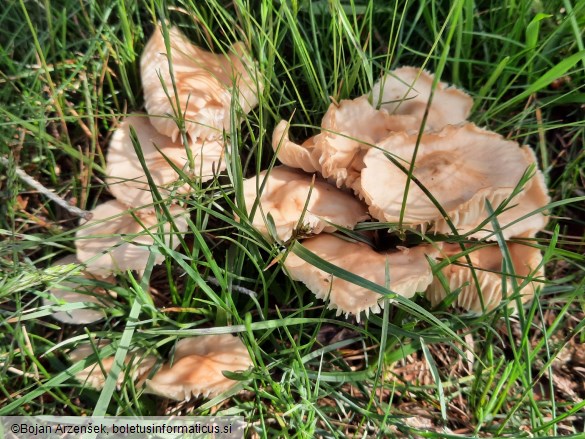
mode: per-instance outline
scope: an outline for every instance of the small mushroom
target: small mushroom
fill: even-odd
[[[168,33],[171,56],[171,61],[167,55],[167,49],[161,28],[156,30],[146,45],[141,58],[141,74],[145,99],[145,105],[154,127],[161,133],[177,141],[180,131],[174,118],[180,113],[185,121],[185,129],[192,141],[217,139],[223,135],[223,130],[230,131],[231,125],[231,110],[232,96],[237,95],[238,103],[243,113],[247,113],[258,104],[258,94],[262,92],[262,84],[255,73],[256,66],[242,43],[238,42],[231,46],[228,54],[214,54],[192,44],[178,28],[171,27]],[[172,76],[168,63],[172,62]],[[237,90],[232,93],[233,86]]]
[[[460,126],[448,126],[438,132],[425,134],[420,138],[413,174],[432,195],[447,213],[453,225],[463,233],[469,231],[468,226],[487,218],[486,199],[495,208],[510,195],[519,182],[528,165],[525,155],[515,142],[509,141],[494,133],[480,129],[471,123]],[[361,172],[359,194],[364,197],[372,216],[382,221],[399,222],[407,178],[407,174],[388,159],[384,153],[390,154],[408,171],[417,142],[417,135],[395,133],[386,138],[378,145],[380,149],[370,149],[364,157],[365,168]],[[451,232],[437,207],[415,182],[411,181],[403,218],[404,223],[424,227],[428,224],[435,224],[434,230],[440,232]]]
[[[135,115],[126,118],[115,132],[109,144],[107,159],[106,180],[109,190],[119,201],[132,207],[142,207],[153,203],[153,198],[145,172],[136,154],[131,138],[131,126],[136,132],[138,141],[142,150],[146,166],[154,182],[164,199],[171,193],[171,185],[180,178],[171,163],[203,182],[210,180],[218,173],[225,169],[225,163],[222,159],[223,153],[223,141],[191,142],[188,146],[191,150],[193,161],[193,167],[192,172],[188,172],[189,160],[187,152],[181,143],[175,142],[155,130],[148,118]],[[187,182],[176,189],[178,193],[188,193],[191,188]]]
[[[135,211],[136,219],[127,211],[127,207],[118,201],[113,200],[99,205],[91,212],[93,216],[89,222],[77,230],[75,243],[77,251],[77,258],[87,266],[86,271],[99,276],[107,276],[113,273],[128,270],[136,270],[141,273],[145,267],[151,252],[149,247],[153,245],[154,241],[153,235],[158,234],[159,220],[155,212],[140,210]],[[179,233],[185,233],[188,228],[187,218],[188,212],[179,206],[173,205],[168,208],[173,217],[175,226]],[[165,220],[162,225],[164,233],[163,240],[166,246],[179,245],[179,239],[174,234],[172,224]],[[155,257],[155,265],[164,262],[164,256],[158,253]]]
[[[295,229],[300,229],[303,234],[315,234],[336,231],[333,224],[352,229],[358,222],[368,219],[367,208],[350,194],[342,191],[330,184],[318,178],[313,182],[311,176],[300,171],[283,166],[279,166],[244,181],[244,194],[248,215],[259,198],[259,203],[251,219],[253,226],[268,238],[270,234],[265,219],[270,214],[274,222],[278,238],[285,241],[291,237]]]
[[[433,258],[438,253],[431,245],[421,245],[411,248],[379,253],[364,243],[350,242],[330,234],[323,234],[303,241],[303,246],[327,262],[382,286],[386,286],[387,270],[388,266],[389,290],[409,299],[417,292],[425,291],[432,280],[432,270],[425,256]],[[355,314],[358,320],[362,311],[376,313],[381,310],[381,295],[377,293],[332,275],[310,264],[294,254],[289,254],[284,263],[288,275],[294,280],[301,281],[319,298],[323,300],[329,299],[329,308],[337,309],[337,314]]]
[[[117,386],[120,387],[124,381],[125,375],[131,377],[132,381],[136,382],[144,379],[156,363],[157,359],[154,355],[146,355],[143,350],[135,350],[127,354],[124,361],[125,368],[122,368],[117,379]],[[107,378],[114,364],[115,356],[110,356],[99,360],[95,363],[78,372],[75,376],[78,381],[91,387],[97,390],[101,390],[105,384]],[[108,344],[107,340],[97,344],[97,351],[89,344],[83,345],[70,352],[69,357],[70,361],[74,363],[84,360],[94,354],[99,353],[99,349]]]
[[[52,285],[49,291],[51,298],[43,298],[43,305],[48,306],[52,306],[59,305],[59,302],[72,303],[82,302],[98,304],[105,308],[111,305],[107,298],[107,293],[103,288],[81,285],[71,280],[67,280]],[[106,317],[104,311],[96,309],[87,308],[85,309],[75,309],[68,311],[61,311],[51,314],[51,317],[63,323],[70,324],[90,324],[96,322]],[[80,264],[75,255],[69,255],[53,263],[52,267]],[[88,279],[110,282],[112,278],[103,278],[97,277],[85,271],[81,271],[78,276]]]
[[[454,292],[458,294],[455,304],[464,309],[479,314],[484,311],[489,312],[501,304],[503,296],[503,287],[505,282],[507,296],[511,298],[517,290],[521,296],[522,303],[529,301],[534,295],[540,281],[544,280],[544,269],[542,265],[542,255],[539,249],[522,243],[508,242],[507,245],[516,277],[515,281],[518,286],[516,291],[511,276],[502,276],[502,267],[503,257],[500,248],[496,245],[484,246],[469,253],[472,266],[468,265],[465,257],[458,258],[442,270],[448,286],[447,292],[438,277],[434,278],[426,293],[427,297],[434,307],[449,295]],[[455,244],[445,244],[443,248],[443,254],[450,258],[456,257],[462,250]],[[473,277],[473,269],[479,285],[479,291]],[[513,300],[510,305],[515,305]]]
[[[224,376],[221,371],[237,372],[247,370],[253,363],[247,349],[240,339],[229,334],[209,335],[183,339],[177,343],[172,364],[166,363],[151,379],[146,381],[146,392],[181,401],[202,395],[206,397],[213,397],[233,387],[237,382]]]
[[[413,67],[402,67],[387,74],[375,84],[370,94],[375,108],[383,108],[393,115],[408,115],[416,117],[420,126],[431,93],[434,76],[421,69]],[[448,125],[455,125],[464,122],[468,117],[474,102],[471,97],[462,91],[440,81],[435,89],[425,126],[425,130],[439,130]]]

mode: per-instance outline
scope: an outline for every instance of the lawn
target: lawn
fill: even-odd
[[[0,20],[0,415],[238,415],[246,418],[248,437],[553,437],[568,435],[585,438],[585,82],[585,0],[423,1],[268,1],[100,1],[48,0],[37,2],[5,1]],[[400,66],[421,67],[472,96],[471,122],[533,149],[549,189],[548,224],[529,244],[542,250],[546,280],[539,283],[534,299],[512,313],[505,303],[485,314],[468,313],[446,301],[434,308],[423,293],[407,300],[379,285],[384,311],[366,316],[338,315],[304,286],[286,276],[283,261],[291,254],[305,257],[325,269],[324,261],[302,250],[299,233],[284,241],[266,238],[251,225],[243,204],[243,181],[279,163],[271,146],[273,129],[283,119],[291,121],[290,138],[300,142],[317,133],[329,105],[368,93],[382,75]],[[139,59],[158,22],[179,27],[193,43],[213,52],[226,52],[233,43],[242,40],[255,59],[263,89],[256,106],[226,133],[225,171],[204,184],[182,172],[180,184],[189,188],[163,197],[154,189],[155,230],[145,273],[125,270],[106,282],[86,280],[86,285],[107,286],[113,294],[102,320],[89,324],[65,324],[50,317],[54,310],[42,302],[56,284],[79,276],[78,265],[52,266],[55,261],[75,253],[76,233],[87,223],[80,215],[113,198],[106,182],[106,157],[112,136],[126,115],[145,111]],[[214,397],[179,402],[148,394],[127,373],[117,386],[115,370],[99,392],[73,377],[85,367],[114,354],[120,360],[134,347],[156,357],[159,368],[181,338],[212,334],[235,334],[243,341],[254,367],[228,376],[238,381],[237,386]],[[378,226],[363,222],[357,229],[365,237],[375,228],[389,246],[411,245],[410,240],[440,242],[444,236],[403,227],[402,221]],[[171,246],[163,237],[165,224],[179,222],[169,209],[172,201],[187,210],[186,233]],[[79,362],[69,362],[67,353],[76,346],[92,342],[96,353]],[[332,274],[366,285],[364,278],[333,266]],[[464,236],[454,236],[451,243],[482,245]],[[501,230],[496,235],[506,263],[506,247]],[[98,348],[98,340],[110,340],[109,346]],[[77,305],[62,305],[61,311],[72,311]]]

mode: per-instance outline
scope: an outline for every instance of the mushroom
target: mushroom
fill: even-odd
[[[393,132],[414,132],[417,127],[417,120],[410,116],[390,116],[386,110],[377,110],[368,102],[367,97],[363,96],[353,100],[343,100],[338,105],[331,104],[322,121],[322,132],[314,138],[315,148],[321,152],[320,162],[322,175],[326,178],[333,180],[338,187],[353,187],[355,181],[359,179],[360,173],[364,166],[363,157],[372,144],[376,144]]]
[[[181,169],[185,168],[189,161],[187,152],[182,144],[174,141],[155,130],[148,118],[135,115],[126,118],[115,132],[109,144],[107,159],[106,182],[111,193],[121,202],[133,207],[142,207],[153,203],[153,198],[145,172],[136,154],[131,138],[131,126],[136,132],[138,141],[142,150],[146,166],[155,184],[163,197],[167,197],[172,191],[171,185],[178,180],[179,176],[171,164]],[[222,159],[223,153],[223,141],[190,142],[187,147],[191,149],[193,160],[192,175],[203,182],[210,180],[219,172],[225,169],[225,163]],[[176,189],[178,193],[187,193],[191,188],[188,183],[184,183]]]
[[[420,245],[412,248],[381,252],[377,252],[365,243],[350,242],[330,234],[323,234],[303,241],[303,246],[327,262],[382,286],[386,284],[388,266],[389,290],[406,298],[412,297],[416,292],[424,292],[432,280],[432,270],[425,256],[433,258],[438,253],[431,245]],[[284,263],[287,273],[293,280],[301,281],[319,298],[323,300],[329,298],[328,308],[337,309],[337,314],[355,314],[358,320],[362,311],[376,313],[381,310],[381,295],[377,293],[332,275],[310,264],[291,252],[287,257]]]
[[[425,133],[420,139],[413,174],[432,195],[448,215],[453,225],[463,233],[467,232],[469,224],[475,224],[488,217],[486,199],[494,208],[511,195],[529,165],[523,152],[515,142],[509,141],[494,133],[480,129],[471,123],[460,126],[448,126],[435,133]],[[409,168],[417,142],[417,135],[394,133],[379,143],[379,149],[371,148],[365,156],[358,193],[363,196],[373,217],[382,221],[399,222],[408,175],[384,155],[392,155],[405,169]],[[415,182],[411,181],[403,218],[404,223],[425,226],[433,223],[437,232],[451,232],[439,209]]]
[[[99,276],[106,276],[116,272],[130,270],[143,271],[148,260],[154,240],[153,235],[158,233],[160,222],[155,212],[140,210],[135,210],[136,220],[127,210],[126,206],[115,199],[99,205],[92,211],[93,217],[87,224],[77,230],[75,243],[79,260],[87,266],[86,271]],[[180,207],[173,205],[168,208],[173,217],[174,224],[179,233],[185,233],[188,228],[187,218],[188,212]],[[163,241],[165,245],[174,247],[179,244],[178,238],[172,232],[172,224],[165,220],[162,226],[164,233]],[[155,257],[155,265],[164,262],[164,255],[158,253]]]
[[[49,291],[51,298],[43,298],[43,306],[52,306],[59,305],[59,302],[72,303],[82,302],[98,304],[105,308],[111,305],[107,298],[107,293],[103,288],[95,286],[81,285],[73,280],[66,280],[51,285]],[[51,314],[51,317],[63,323],[70,324],[90,324],[96,322],[105,318],[105,312],[98,309],[86,308],[63,311],[59,311]],[[80,264],[75,255],[69,255],[53,263],[52,267]],[[85,271],[81,271],[80,276],[86,279],[106,282],[110,282],[112,278],[103,278],[97,277]]]
[[[167,49],[161,28],[156,30],[146,45],[141,58],[141,74],[145,98],[145,105],[154,127],[161,133],[177,141],[181,132],[174,118],[180,114],[184,118],[186,131],[193,141],[217,139],[223,135],[223,130],[230,131],[231,119],[232,87],[235,87],[239,106],[245,115],[258,104],[258,94],[262,92],[262,84],[255,73],[256,66],[242,42],[232,45],[227,55],[211,53],[192,44],[178,28],[172,26],[168,32],[171,57],[167,56]],[[168,64],[172,63],[172,75]]]
[[[253,226],[265,236],[269,237],[269,230],[264,219],[270,214],[274,222],[278,239],[285,241],[291,237],[295,229],[300,229],[303,234],[315,234],[335,231],[335,224],[347,228],[353,228],[358,222],[368,219],[365,206],[350,194],[342,191],[318,178],[313,181],[311,176],[291,168],[282,166],[272,168],[244,181],[244,194],[247,212],[250,216],[255,204],[259,198],[259,204],[250,219]]]
[[[370,94],[375,108],[386,109],[391,115],[408,115],[416,117],[418,124],[422,123],[423,116],[431,93],[434,76],[421,69],[413,67],[402,67],[387,74],[375,84]],[[440,81],[435,88],[433,98],[426,121],[425,130],[439,130],[448,125],[455,125],[464,122],[468,117],[474,102],[471,97],[463,92]]]
[[[550,201],[546,184],[543,173],[536,166],[535,171],[526,186],[510,203],[504,211],[497,216],[497,220],[500,227],[502,236],[506,239],[514,237],[534,237],[537,232],[544,229],[548,221],[548,217],[541,212],[534,212],[545,207]],[[479,239],[495,240],[496,236],[493,232],[493,226],[491,222],[482,227],[484,228],[472,234],[471,237]],[[536,157],[533,150],[528,145],[521,148],[527,159],[527,164],[532,164],[537,165]],[[468,228],[475,228],[480,223],[468,226]],[[521,221],[514,222],[525,216]]]
[[[458,295],[455,303],[460,307],[478,314],[493,310],[502,302],[503,294],[503,286],[505,282],[508,299],[518,290],[522,303],[529,301],[534,295],[540,281],[544,280],[544,269],[542,263],[542,255],[539,249],[522,243],[506,242],[516,277],[514,282],[510,276],[503,277],[502,270],[503,257],[500,248],[496,245],[483,246],[472,250],[468,255],[473,266],[468,265],[465,257],[457,257],[461,250],[458,244],[445,244],[443,248],[443,254],[450,259],[458,258],[441,271],[447,281],[448,292],[439,280],[436,276],[426,292],[427,297],[433,306],[437,305],[450,294],[456,292]],[[474,280],[472,270],[474,271],[479,285],[479,291]],[[511,301],[512,306],[516,303]]]
[[[202,395],[206,397],[215,396],[234,386],[237,382],[224,376],[221,371],[233,372],[248,369],[253,363],[248,351],[240,339],[229,334],[209,335],[183,339],[178,342],[175,350],[173,363],[166,363],[151,379],[146,381],[146,392],[181,401]]]
[[[124,364],[126,367],[121,370],[117,378],[117,386],[120,387],[124,381],[125,376],[129,376],[135,382],[145,378],[156,363],[157,359],[154,355],[146,355],[143,350],[135,350],[127,354],[124,360]],[[114,364],[115,356],[108,357],[99,359],[96,363],[85,368],[81,371],[75,374],[77,380],[97,390],[101,390],[105,384],[107,378]],[[88,344],[79,347],[69,353],[69,360],[74,363],[85,360],[92,355],[99,353],[99,349],[108,344],[110,341],[100,341],[96,347]]]
[[[390,116],[386,110],[375,110],[364,95],[363,96],[353,100],[342,100],[339,104],[332,103],[322,120],[322,128],[321,133],[310,138],[301,145],[296,144],[288,139],[288,125],[286,121],[281,121],[274,130],[272,144],[279,160],[286,165],[302,169],[307,172],[319,172],[339,187],[352,187],[355,181],[359,179],[360,172],[363,167],[363,156],[370,146],[380,141],[391,133],[396,131],[415,132],[418,126],[418,120],[411,116]]]

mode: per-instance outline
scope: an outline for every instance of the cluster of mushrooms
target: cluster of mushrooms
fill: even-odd
[[[433,87],[434,77],[417,68],[404,67],[384,75],[368,95],[331,104],[321,123],[321,132],[298,145],[289,139],[289,122],[281,121],[274,130],[272,145],[281,164],[244,181],[245,206],[249,222],[268,239],[283,244],[296,238],[321,259],[409,298],[423,291],[435,306],[449,294],[457,294],[456,304],[474,312],[485,312],[498,306],[504,294],[519,293],[522,302],[532,297],[543,270],[540,250],[518,240],[506,242],[513,264],[502,277],[502,249],[489,243],[497,238],[531,238],[547,224],[542,210],[549,200],[543,178],[531,149],[467,122],[473,100],[463,92],[439,82]],[[52,290],[46,306],[80,301],[108,304],[107,286],[117,273],[132,269],[142,274],[149,258],[160,264],[165,257],[156,251],[158,235],[169,248],[179,244],[178,236],[189,230],[189,212],[172,201],[192,190],[188,180],[206,182],[225,169],[226,136],[236,121],[254,108],[263,89],[255,63],[241,42],[232,45],[227,55],[215,55],[195,46],[174,26],[165,33],[159,27],[146,46],[140,62],[147,114],[135,114],[124,119],[111,138],[107,155],[107,186],[115,199],[95,207],[92,220],[80,227],[76,235],[77,254],[57,264],[83,263],[83,276],[93,279],[91,290],[79,295],[80,286],[65,282]],[[253,363],[243,343],[229,334],[186,338],[177,343],[171,361],[155,371],[156,357],[135,349],[126,356],[127,374],[150,392],[179,400],[219,394],[235,384],[220,372],[245,370]],[[334,276],[289,253],[284,262],[285,271],[293,280],[299,280],[340,315],[380,312],[381,295]],[[458,234],[469,239],[468,247],[443,240],[414,246],[381,250],[337,232],[355,228],[358,223],[379,221],[390,226],[395,223],[422,236]],[[84,369],[76,378],[100,389],[114,361],[112,356]],[[99,309],[70,309],[52,315],[64,323],[90,323],[105,317]],[[70,355],[74,362],[88,357],[107,341],[77,347]],[[156,204],[165,202],[175,221],[169,223],[157,213]],[[440,271],[432,267],[443,260]]]
[[[142,275],[150,257],[156,265],[164,262],[164,255],[157,251],[156,239],[160,236],[166,246],[173,248],[179,244],[178,236],[189,230],[189,211],[173,202],[176,194],[186,194],[192,190],[189,181],[206,182],[225,169],[224,153],[233,115],[240,118],[257,105],[263,84],[257,80],[256,65],[240,41],[229,48],[228,54],[214,54],[195,46],[176,27],[167,29],[168,51],[162,27],[157,29],[145,47],[141,60],[141,74],[147,114],[133,114],[124,119],[112,136],[107,153],[106,184],[115,199],[99,205],[91,212],[91,220],[79,228],[76,234],[76,255],[58,261],[56,265],[83,264],[82,276],[92,280],[87,288],[72,281],[64,281],[50,291],[51,295],[43,301],[47,307],[78,302],[90,302],[100,306],[88,309],[68,306],[66,311],[57,311],[51,316],[62,322],[72,324],[93,323],[106,317],[101,308],[109,305],[108,285],[115,281],[114,275],[131,269]],[[164,364],[154,373],[157,358],[140,350],[130,351],[125,361],[129,376],[148,392],[179,400],[187,400],[194,396],[214,396],[236,384],[221,373],[226,370],[233,372],[248,369],[252,364],[249,353],[239,338],[226,334],[181,339],[176,345],[171,362]],[[75,377],[97,389],[102,388],[113,365],[114,357],[108,357],[86,368]],[[73,362],[84,359],[109,341],[101,340],[92,344],[82,345],[69,354]],[[172,223],[156,211],[155,204],[164,202],[173,218]],[[154,185],[159,193],[154,197],[151,189]],[[125,375],[121,372],[118,381],[120,385]],[[179,127],[177,120],[182,120],[183,126]]]
[[[529,300],[544,277],[542,255],[538,248],[520,240],[506,242],[513,266],[507,268],[503,276],[503,251],[492,242],[501,235],[505,240],[532,237],[546,225],[547,219],[542,212],[549,201],[543,175],[537,168],[536,159],[531,149],[467,122],[473,101],[466,93],[438,81],[433,91],[434,77],[418,68],[403,67],[384,75],[368,95],[331,104],[322,121],[321,132],[298,144],[289,139],[289,122],[281,121],[274,131],[272,144],[278,158],[285,166],[275,167],[245,182],[246,204],[259,206],[252,212],[254,225],[269,238],[285,241],[294,236],[301,239],[306,248],[327,262],[382,286],[388,286],[392,292],[410,298],[417,292],[424,292],[434,307],[451,294],[456,294],[455,304],[471,312],[480,313],[493,310],[507,294],[511,305]],[[355,314],[359,322],[360,313],[379,312],[382,304],[380,294],[331,275],[290,253],[283,264],[292,279],[301,281],[318,297],[324,300],[340,314]],[[388,228],[399,225],[427,239],[428,243],[408,248],[404,246],[378,251],[362,241],[331,234],[338,227],[350,230],[363,220],[388,224]],[[445,266],[434,276],[432,266],[440,260]],[[456,242],[466,240],[467,244],[449,243],[449,235],[458,235]],[[442,241],[432,242],[436,234],[447,235]]]

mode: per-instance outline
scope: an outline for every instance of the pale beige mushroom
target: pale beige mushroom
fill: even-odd
[[[154,355],[146,355],[143,350],[137,350],[128,352],[124,360],[124,364],[118,376],[116,381],[118,388],[122,385],[126,376],[130,377],[132,381],[136,382],[145,378],[156,363],[157,359]],[[98,360],[93,364],[75,374],[76,379],[80,382],[89,386],[97,390],[101,390],[105,384],[107,378],[114,364],[115,356],[110,356]],[[95,354],[99,354],[99,349],[110,343],[107,340],[98,343],[95,347],[89,344],[83,345],[70,352],[68,356],[71,362],[75,363],[86,359]]]
[[[448,126],[438,132],[425,134],[421,137],[413,174],[440,204],[460,234],[469,231],[468,226],[488,217],[486,199],[495,208],[512,193],[528,166],[524,152],[515,142],[509,141],[494,133],[480,129],[471,123],[460,126]],[[394,133],[379,144],[380,149],[370,149],[365,156],[358,193],[365,198],[372,216],[382,221],[399,222],[407,179],[407,174],[386,157],[385,152],[392,156],[408,171],[417,141],[417,135]],[[434,224],[434,231],[451,233],[439,209],[415,182],[411,181],[403,220],[405,224],[426,226]]]
[[[142,273],[148,260],[154,240],[153,235],[158,234],[161,221],[164,234],[163,241],[167,246],[179,244],[179,240],[169,222],[164,218],[159,220],[155,212],[140,210],[135,211],[138,221],[131,215],[126,206],[115,200],[98,205],[92,212],[93,216],[92,220],[82,226],[77,230],[75,243],[79,260],[87,266],[86,270],[94,275],[107,276],[113,273],[129,270],[135,270]],[[188,228],[187,218],[188,212],[179,206],[171,205],[169,209],[179,233],[185,233]],[[164,260],[164,255],[156,253],[155,264],[161,264]]]
[[[526,186],[508,205],[506,209],[496,217],[501,230],[502,235],[505,239],[509,239],[513,237],[534,237],[536,233],[544,229],[548,221],[548,217],[541,212],[533,213],[536,211],[543,208],[550,203],[550,199],[543,173],[536,167],[535,172]],[[496,240],[496,236],[493,232],[493,227],[491,222],[484,226],[481,230],[471,235],[474,238],[481,239]],[[531,164],[537,165],[536,157],[532,149],[528,146],[523,146],[522,150],[527,160],[527,166]],[[525,216],[528,216],[520,221],[514,222]],[[476,225],[470,225],[469,228],[475,228]]]
[[[291,237],[295,229],[299,229],[303,234],[317,234],[323,232],[334,232],[335,228],[331,223],[347,228],[352,228],[359,222],[368,219],[367,207],[353,196],[318,178],[312,181],[312,176],[294,169],[283,166],[279,166],[244,181],[244,194],[248,215],[259,198],[259,202],[251,219],[253,226],[268,238],[270,234],[266,222],[269,213],[272,217],[278,238],[285,241]]]
[[[177,141],[180,131],[176,121],[177,115],[181,114],[185,121],[185,130],[193,141],[206,139],[211,140],[221,137],[225,129],[228,133],[231,128],[231,110],[232,96],[237,95],[239,107],[245,114],[258,104],[258,96],[262,91],[262,82],[257,79],[255,63],[241,42],[236,43],[228,50],[228,54],[215,54],[193,45],[177,27],[170,27],[168,34],[172,61],[172,77],[169,67],[169,60],[162,30],[157,28],[145,47],[141,59],[141,74],[147,111],[151,117],[152,124],[159,132]]]
[[[395,70],[386,75],[375,84],[370,94],[374,107],[386,109],[391,115],[408,115],[416,117],[420,126],[431,93],[434,76],[418,68],[412,67],[403,67]],[[462,91],[440,81],[435,89],[425,126],[425,130],[438,130],[448,125],[460,124],[467,119],[473,105],[473,101],[471,97]]]
[[[426,293],[427,297],[433,306],[437,305],[450,293],[458,293],[455,305],[475,313],[489,312],[501,304],[503,296],[503,286],[505,281],[507,297],[512,298],[518,290],[523,304],[533,298],[536,290],[544,279],[544,269],[542,265],[542,255],[539,249],[525,244],[508,242],[507,245],[514,268],[515,279],[513,280],[509,272],[505,279],[502,273],[502,265],[503,259],[502,252],[497,245],[484,246],[472,251],[469,255],[479,286],[479,291],[473,277],[472,270],[469,266],[465,257],[455,258],[461,251],[459,245],[453,244],[445,244],[443,248],[443,255],[455,260],[441,271],[447,283],[448,291],[446,291],[438,277],[434,278]],[[515,307],[515,301],[511,299],[510,306]],[[516,290],[514,284],[518,285]]]
[[[353,100],[344,100],[337,104],[331,104],[322,121],[322,132],[314,138],[315,148],[320,151],[321,174],[328,179],[332,179],[338,187],[353,187],[364,166],[362,158],[371,145],[376,144],[393,132],[402,132],[413,133],[417,127],[417,120],[409,116],[390,116],[386,110],[377,110],[371,105],[366,97],[363,96]]]
[[[363,167],[363,156],[370,147],[395,131],[414,133],[418,126],[418,121],[413,116],[390,116],[386,110],[375,110],[364,95],[363,96],[353,100],[343,100],[339,103],[332,103],[323,118],[321,133],[308,139],[300,145],[289,140],[288,133],[288,125],[286,121],[281,121],[274,130],[272,143],[274,151],[278,151],[277,157],[283,164],[293,167],[302,169],[307,172],[319,172],[324,177],[339,187],[351,188],[359,178],[360,172]]]
[[[225,160],[223,160],[223,141],[190,142],[188,146],[191,150],[194,169],[190,170],[190,162],[184,146],[179,142],[174,142],[154,129],[148,118],[135,115],[126,118],[115,132],[109,144],[107,157],[106,182],[110,191],[119,201],[132,207],[140,207],[153,204],[153,198],[145,172],[136,154],[131,137],[131,126],[135,130],[144,158],[146,166],[162,197],[166,198],[171,192],[173,185],[179,178],[178,173],[174,170],[169,161],[188,175],[203,182],[208,181],[225,169]],[[191,188],[188,183],[184,183],[175,189],[179,193],[188,193]]]
[[[417,292],[425,291],[432,280],[432,271],[426,257],[434,258],[438,253],[431,245],[420,245],[413,248],[382,252],[377,252],[364,243],[350,242],[330,234],[324,234],[303,241],[303,246],[327,262],[382,286],[386,286],[387,272],[389,280],[389,290],[409,299]],[[302,281],[318,298],[329,301],[328,307],[337,310],[337,314],[355,314],[359,321],[361,311],[376,313],[381,310],[382,295],[332,275],[310,264],[291,252],[284,262],[288,275],[294,280]]]
[[[99,305],[102,309],[112,305],[108,298],[108,292],[100,287],[94,286],[82,285],[72,280],[64,280],[52,285],[49,291],[51,298],[43,298],[43,305],[48,306],[53,306],[58,305],[62,302],[69,303],[91,303]],[[51,317],[63,323],[70,324],[90,324],[103,319],[106,315],[103,310],[88,308],[79,308],[67,311],[59,311],[51,314]],[[51,267],[73,265],[79,265],[79,261],[75,255],[69,255],[53,263]],[[97,277],[85,271],[81,271],[77,276],[88,279],[105,282],[112,282],[113,278],[105,278]],[[115,297],[115,293],[110,294]]]
[[[312,173],[321,171],[321,167],[319,163],[320,151],[314,149],[314,136],[308,139],[301,145],[292,142],[289,138],[289,123],[285,120],[281,120],[274,129],[272,139],[272,146],[277,155],[278,160],[285,165],[294,168],[301,169],[306,172]]]
[[[213,397],[233,387],[238,382],[223,376],[222,371],[234,372],[247,370],[253,363],[247,349],[240,339],[229,334],[209,335],[183,339],[177,343],[172,363],[165,364],[151,379],[146,381],[146,392],[181,401],[202,395],[206,397]]]

